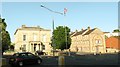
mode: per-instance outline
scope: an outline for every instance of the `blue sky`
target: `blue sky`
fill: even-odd
[[[72,30],[70,31],[75,31],[77,28],[77,30],[81,30],[81,28],[87,28],[89,25],[91,28],[95,28],[96,27],[100,29],[105,32],[112,32],[113,30],[118,28],[118,3],[116,2],[3,2],[2,5],[2,18],[3,18],[7,19],[5,20],[7,24],[7,29],[9,32],[11,37],[12,43],[14,40],[14,33],[17,28],[21,27],[21,25],[25,24],[27,26],[35,26],[39,25],[41,27],[47,29],[51,29],[52,31],[52,21],[54,18],[55,26],[56,27],[61,25],[63,26],[67,26]],[[63,12],[64,8],[67,8],[68,10],[66,16],[61,15],[59,14],[53,13],[45,9],[40,7],[41,4],[55,11],[62,12]]]
[[[0,0],[3,2],[118,2],[120,0]]]

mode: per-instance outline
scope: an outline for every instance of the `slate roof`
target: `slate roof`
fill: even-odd
[[[15,31],[14,36],[18,30],[41,30],[46,31],[50,31],[50,30],[39,27],[40,26],[34,27],[28,27],[24,26],[26,27],[19,28]]]
[[[73,35],[74,36],[80,35],[86,31],[87,29],[80,31]]]
[[[84,35],[88,35],[96,29],[95,27],[94,29],[92,29],[85,33]]]
[[[76,32],[75,31],[72,35],[72,37],[75,36],[80,35],[86,31],[87,29],[84,30]]]
[[[88,35],[96,29],[96,28],[92,29],[89,29],[91,30],[86,29],[75,33],[75,34],[72,35],[72,38],[74,36],[81,35],[85,32],[84,36],[85,35]]]
[[[76,32],[71,32],[70,35],[72,35]]]
[[[24,29],[31,30],[35,29],[38,30],[36,29],[41,30],[45,30],[45,29],[38,27],[24,27],[19,29]]]

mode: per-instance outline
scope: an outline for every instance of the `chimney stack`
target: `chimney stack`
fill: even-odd
[[[26,25],[22,25],[22,28],[26,27]]]
[[[78,32],[78,30],[74,31],[77,32]]]
[[[90,30],[90,27],[88,25],[88,30]]]
[[[81,31],[85,30],[83,29],[82,27]]]

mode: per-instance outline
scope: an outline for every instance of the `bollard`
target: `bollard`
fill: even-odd
[[[64,67],[65,60],[64,59],[64,55],[63,57],[62,52],[59,53],[58,63],[59,67]]]
[[[5,66],[7,65],[7,62],[5,58],[2,58],[2,66],[0,67]]]

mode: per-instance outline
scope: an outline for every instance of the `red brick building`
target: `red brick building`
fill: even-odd
[[[113,36],[106,39],[106,48],[109,49],[115,49],[120,51],[120,36]]]

